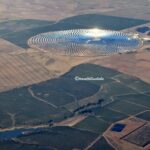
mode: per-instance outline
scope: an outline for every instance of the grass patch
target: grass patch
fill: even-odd
[[[150,110],[145,112],[144,112],[137,115],[136,117],[143,119],[143,120],[150,121]]]
[[[101,118],[107,122],[112,123],[123,119],[127,117],[128,117],[128,116],[118,112],[111,110],[107,108],[102,108],[98,107],[100,108],[96,108],[92,110],[95,114],[97,117]]]
[[[66,23],[68,23],[72,22],[74,24],[78,24],[83,25],[89,27],[96,27],[104,29],[119,30],[120,30],[131,27],[135,26],[149,22],[149,21],[137,19],[126,18],[120,17],[110,16],[99,14],[87,14],[83,15],[80,15],[64,19],[63,21]]]
[[[23,142],[33,141],[44,147],[52,147],[56,149],[65,150],[70,150],[74,148],[83,149],[89,144],[98,136],[97,134],[86,131],[83,131],[76,129],[68,127],[55,127],[51,129],[47,129],[45,132],[29,136],[25,136],[20,138]]]
[[[120,101],[118,100],[119,101],[115,100],[117,101],[113,103],[108,106],[108,108],[115,110],[127,115],[134,115],[142,111],[143,111],[147,109],[145,107],[134,104],[129,103],[121,100]]]
[[[22,30],[30,29],[32,28],[36,28],[42,26],[49,25],[55,22],[49,21],[40,20],[28,19],[24,19],[22,20],[9,20],[0,22],[0,35],[4,34],[8,34],[12,32],[16,32]]]
[[[10,114],[15,114],[16,125],[21,125],[25,123],[26,124],[30,124],[38,122],[44,122],[49,120],[52,119],[56,121],[59,120],[63,120],[65,116],[70,114],[66,109],[62,108],[57,108],[59,109],[54,108],[51,106],[37,100],[30,95],[27,89],[28,88],[18,88],[20,89],[15,89],[8,92],[0,93],[0,109],[3,114],[12,113]],[[4,127],[3,122],[7,122],[5,123],[5,127],[6,127],[9,120],[5,118],[4,114],[1,119],[2,120],[1,122]]]
[[[100,119],[98,119],[95,117],[89,117],[85,119],[79,123],[74,126],[74,127],[79,129],[86,130],[97,133],[101,134],[107,129],[110,124],[109,124],[106,122]]]
[[[136,94],[132,95],[128,95],[122,96],[117,97],[118,100],[122,100],[131,102],[132,104],[132,102],[136,104],[141,104],[142,105],[150,108],[150,96],[145,95],[141,94]]]
[[[104,137],[102,137],[99,141],[92,146],[89,150],[116,150],[108,144]]]

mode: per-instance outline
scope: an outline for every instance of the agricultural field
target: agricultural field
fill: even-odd
[[[106,84],[115,81],[111,78],[119,74],[122,74],[118,72],[116,72],[116,71],[112,69],[108,69],[104,67],[100,66],[100,68],[98,65],[86,64],[82,64],[80,65],[78,66],[80,67],[75,67],[71,69],[72,70],[65,74],[65,77],[70,78],[75,78],[77,76],[84,78],[87,77],[102,77],[105,79],[102,81],[88,81],[96,85],[101,86],[102,84]]]
[[[150,108],[149,108],[142,106],[141,106],[137,104],[133,104],[129,102],[123,101],[121,100],[119,101],[115,100],[117,101],[107,107],[110,109],[115,110],[126,115],[134,115],[140,112],[147,110],[149,110]]]
[[[40,20],[28,19],[24,19],[22,20],[8,20],[0,22],[0,36],[7,34],[14,33],[19,31],[28,29],[35,28],[42,26],[50,25],[51,24],[55,22]]]
[[[137,91],[142,92],[146,92],[150,90],[150,86],[148,84],[141,80],[136,80],[136,77],[134,80],[133,77],[130,77],[126,75],[119,75],[113,78],[115,79],[121,83],[124,84],[129,84],[127,85]]]
[[[25,122],[29,122],[34,118],[38,120],[47,120],[52,119],[57,120],[61,119],[65,117],[69,117],[70,113],[73,113],[74,109],[73,108],[76,108],[78,103],[81,107],[84,104],[93,102],[92,97],[95,93],[99,92],[101,93],[94,96],[94,101],[97,102],[100,98],[104,98],[105,101],[112,99],[113,96],[113,102],[105,107],[107,108],[96,108],[92,110],[98,118],[97,123],[102,119],[107,122],[110,123],[123,118],[130,115],[133,115],[145,110],[149,110],[149,96],[137,92],[133,90],[129,87],[122,84],[116,82],[115,80],[112,82],[107,81],[107,85],[106,87],[105,83],[100,85],[92,83],[87,81],[83,81],[79,83],[74,80],[74,76],[76,76],[78,71],[79,74],[86,73],[83,75],[92,75],[92,72],[98,72],[98,74],[106,75],[106,72],[114,72],[114,76],[121,73],[101,67],[97,67],[96,65],[87,64],[83,64],[76,67],[69,72],[65,74],[61,77],[36,84],[22,88],[18,88],[7,92],[0,93],[1,113],[5,116],[4,113],[9,113],[14,114],[16,120],[15,125],[22,124]],[[100,87],[105,85],[105,91],[99,91]],[[7,122],[7,117],[3,117],[1,122]],[[110,95],[110,92],[107,87],[113,87]],[[120,86],[119,89],[114,87],[116,87],[116,84]],[[33,105],[34,106],[34,102],[37,106],[32,109]],[[64,113],[60,113],[60,117],[58,113],[60,110]],[[42,111],[38,112],[38,108],[41,108]],[[110,117],[110,114],[114,114],[113,117]],[[90,70],[91,66],[94,69]],[[29,78],[31,76],[25,76]],[[16,78],[17,81],[20,78]],[[131,94],[134,92],[136,94]],[[23,118],[21,121],[21,116]],[[135,78],[132,79],[135,81]],[[110,75],[110,73],[107,74]]]
[[[74,126],[76,128],[83,130],[85,130],[100,134],[101,134],[107,129],[110,124],[109,124],[100,118],[94,117],[89,117],[85,119],[79,123]]]
[[[56,108],[52,105],[46,103],[35,98],[29,93],[27,88],[22,88],[18,89],[15,89],[8,92],[1,93],[0,96],[1,101],[0,102],[0,109],[2,113],[1,114],[1,120],[0,124],[1,128],[6,128],[8,125],[8,121],[11,121],[11,125],[9,122],[9,127],[17,126],[22,125],[41,124],[41,122],[47,122],[52,119],[57,120],[63,120],[65,115],[70,115],[70,112],[63,108]],[[5,117],[6,115],[10,117]],[[39,110],[40,108],[40,112]]]
[[[52,94],[45,99],[50,100],[51,97],[53,93],[51,92],[56,91],[58,94],[59,92],[62,93],[63,91],[64,95],[68,96],[68,100],[70,98],[71,101],[70,102],[74,99],[80,100],[81,99],[92,95],[96,93],[99,89],[99,87],[98,86],[88,82],[80,82],[80,84],[73,79],[69,78],[61,77],[57,79],[54,79],[41,83],[38,85],[32,86],[33,93],[35,91],[37,93],[42,93],[41,97],[43,97],[47,90],[48,93]],[[61,96],[61,95],[59,97],[59,94],[58,95],[60,100]],[[55,99],[53,99],[53,101],[57,100]],[[64,100],[66,99],[67,102],[67,100],[65,97]],[[47,89],[44,88],[47,87]],[[51,89],[51,91],[48,90]],[[58,103],[57,102],[53,102],[56,103]]]
[[[112,147],[111,147],[105,139],[103,136],[99,141],[94,144],[89,150],[96,150],[100,149],[109,150],[116,150]]]
[[[150,134],[150,124],[147,124],[145,125],[139,129],[131,133],[125,137],[123,138],[129,142],[133,143],[142,147],[143,147],[147,146],[150,142],[150,138],[149,140]]]
[[[108,108],[101,108],[100,107],[92,109],[92,113],[95,115],[91,116],[90,116],[85,119],[74,126],[76,128],[82,129],[83,130],[87,130],[93,132],[95,132],[101,134],[110,126],[113,122],[121,120],[129,116],[127,115],[126,115],[120,112],[113,110],[112,110]]]
[[[37,123],[44,121],[44,122],[49,120],[52,119],[56,120],[56,121],[64,119],[66,117],[70,116],[70,112],[64,108],[63,109],[63,105],[70,103],[73,101],[76,103],[76,100],[87,97],[96,93],[99,88],[98,86],[91,83],[86,82],[82,82],[79,84],[74,80],[68,78],[60,77],[61,78],[51,80],[30,86],[19,88],[6,92],[0,93],[1,112],[4,113],[13,115],[14,123],[15,126],[20,125],[26,124],[29,125],[33,123],[34,122],[39,122]],[[7,122],[7,118],[3,117],[3,120],[1,116],[1,122],[3,125],[3,122]],[[34,109],[31,108],[33,107]],[[38,110],[40,109],[41,111]]]
[[[55,127],[51,128],[48,128],[43,130],[42,132],[31,135],[26,136],[22,136],[15,140],[7,142],[8,141],[0,142],[0,144],[1,150],[6,150],[6,148],[14,150],[19,149],[23,149],[23,150],[27,149],[36,150],[47,150],[45,149],[52,150],[57,149],[66,150],[70,150],[74,148],[82,149],[86,147],[86,145],[90,144],[97,136],[97,134],[86,131],[83,131],[76,129],[68,127]],[[80,136],[80,140],[79,138]]]
[[[34,135],[28,136],[23,136],[18,139],[26,143],[30,143],[31,140],[34,143],[38,143],[36,144],[43,147],[47,147],[64,150],[70,150],[74,148],[79,149],[83,149],[98,136],[98,134],[86,131],[79,130],[74,128],[64,127],[55,127],[48,129],[42,133],[38,133]]]
[[[140,118],[147,121],[150,121],[150,111],[147,111],[143,112],[137,115],[136,117]]]
[[[127,86],[117,82],[113,82],[109,83],[105,85],[104,84],[104,89],[102,93],[102,96],[105,97],[112,97],[110,96],[114,97],[112,96],[122,95],[135,93],[137,92],[133,89]]]
[[[149,109],[149,96],[139,92],[129,87],[124,84],[119,83],[113,78],[109,77],[111,73],[114,77],[122,74],[116,71],[95,65],[89,64],[84,64],[75,67],[65,74],[60,77],[36,84],[0,93],[0,116],[1,120],[0,125],[1,128],[19,127],[35,125],[47,124],[51,120],[58,122],[70,117],[73,115],[73,108],[70,112],[69,104],[77,105],[82,103],[88,97],[90,97],[99,91],[100,87],[106,85],[110,87],[115,86],[119,84],[120,89],[116,88],[112,88],[113,93],[117,93],[113,97],[113,102],[103,108],[99,107],[91,109],[93,116],[89,116],[72,127],[80,132],[82,131],[97,135],[102,135],[105,130],[114,122],[125,118],[131,115],[134,115],[141,112]],[[111,78],[111,80],[107,80],[106,83],[96,84],[92,82],[84,81],[78,83],[73,78],[78,75],[79,72],[79,76],[84,74],[84,76],[91,75],[92,77],[92,73],[97,76],[99,74],[106,76],[106,78]],[[107,88],[105,88],[105,95],[100,95],[97,97],[95,97],[95,101],[103,97],[105,101],[111,99],[111,95]],[[41,143],[43,143],[43,138],[49,136],[48,132],[43,134],[39,134],[42,140]],[[56,140],[53,140],[51,146],[56,145]],[[29,137],[22,137],[26,140],[31,140],[29,135]],[[140,80],[134,77],[133,77],[133,82]],[[140,100],[140,98],[144,100],[138,103],[140,104],[135,103]],[[135,98],[133,97],[133,93],[131,91],[135,93]],[[132,82],[131,77],[129,76],[131,84]],[[88,103],[93,102],[92,99]],[[103,145],[103,141],[99,143]],[[68,150],[70,147],[66,145]],[[38,136],[30,135],[33,136],[35,138]],[[68,105],[68,107],[65,106]]]
[[[4,54],[0,54],[0,91],[4,91],[12,89],[17,87],[21,87],[32,84],[41,82],[49,79],[50,77],[49,72],[45,69],[39,64],[37,63],[27,55],[26,54],[18,55],[11,55],[3,53]]]
[[[96,108],[92,110],[93,112],[96,116],[97,117],[101,119],[102,119],[109,124],[110,124],[117,121],[121,120],[129,116],[122,113],[115,110],[114,110],[107,108],[103,107],[105,108]]]
[[[22,48],[18,46],[17,46],[14,44],[10,42],[0,38],[0,55],[3,54],[8,54],[16,52],[22,52],[26,50]]]
[[[115,63],[103,60],[106,58],[111,60],[111,57],[83,58],[74,58],[70,57],[54,56],[47,52],[47,53],[29,48],[27,41],[29,38],[40,33],[59,30],[86,28],[98,28],[116,30],[122,30],[150,22],[145,20],[106,16],[98,13],[96,14],[86,14],[82,15],[78,14],[75,16],[60,20],[50,21],[30,19],[10,20],[1,20],[0,23],[0,104],[0,132],[5,131],[16,131],[16,129],[33,128],[44,128],[44,132],[31,133],[12,138],[7,141],[0,141],[0,150],[20,150],[27,150],[48,150],[61,149],[59,150],[84,149],[95,150],[99,149],[114,150],[108,143],[103,134],[113,123],[134,115],[138,118],[149,121],[150,101],[150,85],[137,77],[128,75],[113,69],[110,64],[117,65],[121,65],[115,60],[122,55],[114,56]],[[104,102],[103,107],[98,106],[87,109],[90,113],[76,114],[74,112],[77,108],[84,107],[93,103],[96,103],[103,98]],[[75,76],[84,77],[103,77],[104,81],[75,81]],[[122,58],[120,62],[130,63],[133,59],[126,53],[123,58],[128,57],[130,61]],[[100,65],[93,60],[101,61],[107,64],[107,68]],[[71,118],[78,118],[78,114],[82,116],[79,121],[75,120],[72,124]],[[62,126],[64,120],[66,122],[65,126]],[[88,1],[89,4],[93,2]],[[126,64],[123,69],[127,67]],[[140,56],[139,59],[143,60]]]
[[[86,14],[84,15],[80,15],[64,19],[62,20],[67,23],[69,23],[70,22],[74,24],[78,24],[88,27],[98,27],[104,29],[117,30],[121,30],[127,28],[128,28],[142,24],[149,22],[149,21],[137,19],[125,18],[112,16],[99,14]]]
[[[146,94],[132,94],[130,95],[118,96],[117,99],[119,100],[120,98],[121,101],[125,101],[131,103],[143,106],[149,108],[150,108],[150,96]]]
[[[109,144],[113,146],[115,148],[125,150],[127,149],[132,150],[141,150],[141,149],[145,150],[149,150],[149,130],[149,122],[140,119],[135,116],[131,116],[131,117],[126,118],[122,120],[116,122],[111,125],[103,134],[103,135]],[[119,125],[123,125],[124,126],[122,130],[121,131],[117,130],[118,129],[120,128]],[[115,125],[116,127],[116,130],[111,130],[113,129]],[[118,128],[117,126],[118,124]]]

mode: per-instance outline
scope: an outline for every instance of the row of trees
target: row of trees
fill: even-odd
[[[92,113],[92,108],[99,107],[101,107],[103,103],[105,100],[103,99],[99,99],[98,101],[93,103],[89,103],[80,107],[76,109],[75,109],[73,113],[76,114],[81,114]]]

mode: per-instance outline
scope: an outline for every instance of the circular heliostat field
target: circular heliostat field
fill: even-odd
[[[97,29],[77,29],[75,30],[71,30],[57,31],[45,33],[40,34],[30,38],[28,41],[28,45],[32,48],[39,49],[46,51],[48,51],[55,54],[65,55],[78,56],[90,56],[107,55],[121,53],[132,52],[137,50],[143,43],[139,36],[135,34],[129,34],[121,32],[105,30]]]

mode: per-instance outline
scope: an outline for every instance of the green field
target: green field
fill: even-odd
[[[89,132],[87,131],[82,131],[77,129],[66,127],[53,127],[51,130],[51,128],[46,130],[46,131],[42,133],[38,133],[34,135],[26,136],[18,138],[26,143],[27,143],[30,141],[38,143],[38,145],[42,146],[43,148],[46,147],[51,147],[55,149],[64,150],[71,150],[74,148],[83,149],[98,136],[98,134]]]
[[[109,126],[111,124],[108,124],[108,123],[104,121],[99,118],[93,117],[91,117],[91,116],[87,118],[82,121],[73,127],[80,129],[90,131],[96,133],[102,134]]]
[[[136,115],[136,114],[145,110],[148,110],[148,108],[146,108],[146,107],[134,104],[121,100],[120,101],[118,100],[119,101],[115,100],[117,101],[113,103],[108,106],[109,109],[112,109],[117,111],[123,114],[128,115]]]
[[[107,142],[103,136],[99,141],[92,146],[89,150],[116,150],[110,146]]]
[[[137,104],[142,105],[146,107],[149,107],[150,109],[150,96],[142,94],[132,94],[134,95],[130,95],[118,96],[117,98],[118,100],[122,100]]]
[[[8,126],[8,122],[10,122],[10,116],[8,119],[8,113],[9,113],[16,116],[14,117],[15,121],[15,125],[31,124],[34,123],[39,122],[43,122],[47,121],[51,119],[58,120],[63,120],[65,116],[66,116],[71,114],[64,108],[58,108],[58,109],[51,107],[53,106],[48,105],[45,103],[38,101],[30,95],[26,88],[19,88],[21,89],[16,89],[8,92],[0,93],[0,109],[2,113],[0,113],[1,121],[0,127],[6,128]],[[6,116],[7,114],[7,118]]]
[[[148,83],[147,85],[147,83],[143,81],[138,79],[139,78],[133,77],[131,77],[125,74],[122,74],[117,76],[114,78],[118,80],[122,83],[125,84],[134,89],[140,92],[145,92],[150,91],[150,87]]]
[[[101,94],[105,97],[109,97],[118,95],[122,95],[127,94],[135,93],[137,92],[126,85],[121,84],[121,83],[114,82],[106,85],[105,86],[105,91]]]
[[[98,135],[99,134],[89,132],[87,131],[83,131],[76,129],[68,127],[55,127],[51,128],[48,128],[44,129],[44,131],[30,135],[26,136],[22,136],[17,139],[22,141],[23,142],[4,141],[0,141],[0,149],[3,150],[9,150],[7,149],[16,150],[52,150],[56,149],[63,150],[71,150],[74,148],[83,149],[95,139]]]
[[[119,112],[112,110],[109,109],[104,107],[105,108],[99,108],[101,107],[93,109],[92,110],[97,117],[102,119],[109,123],[112,123],[123,119],[127,117],[128,117],[128,116]]]
[[[117,75],[120,74],[120,73],[112,69],[109,69],[101,66],[89,64],[83,64],[79,65],[77,66],[79,67],[75,67],[69,71],[69,72],[65,74],[65,77],[74,79],[77,76],[85,78],[86,77],[102,77],[105,79],[102,81],[89,81],[89,82],[99,86],[103,84],[110,83],[108,82],[113,82],[112,78],[111,80],[112,77]]]
[[[78,99],[81,99],[90,96],[94,94],[99,90],[99,86],[96,85],[88,82],[83,81],[79,83],[74,80],[74,78],[68,78],[64,76],[57,79],[51,80],[44,82],[41,83],[37,85],[33,85],[32,88],[32,90],[36,93],[41,93],[42,95],[38,97],[42,97],[48,101],[50,101],[55,104],[58,105],[63,105],[73,101],[75,96],[77,100]],[[45,95],[47,93],[51,94],[47,97],[43,97],[44,93]],[[63,94],[66,97],[62,97]],[[56,91],[55,92],[55,93],[52,92]]]
[[[150,91],[150,86],[146,83],[142,81],[135,81],[137,82],[133,82],[131,85],[130,83],[130,86],[135,88],[137,91],[144,92]]]
[[[50,150],[55,148],[58,149],[63,150],[62,147],[66,150],[70,150],[72,148],[78,148],[82,149],[84,148],[99,135],[102,135],[105,130],[113,123],[117,121],[121,120],[131,115],[135,115],[141,112],[149,109],[150,103],[149,99],[148,92],[144,94],[138,92],[138,90],[134,90],[136,85],[134,83],[140,84],[139,87],[143,86],[143,82],[137,78],[126,75],[124,80],[120,78],[121,82],[119,83],[111,77],[118,77],[124,75],[114,70],[90,64],[83,64],[73,68],[70,71],[59,78],[47,81],[27,87],[18,88],[7,92],[0,93],[0,128],[12,127],[12,119],[16,120],[15,121],[15,125],[31,125],[42,124],[46,123],[50,120],[59,121],[64,120],[64,119],[74,114],[67,109],[63,107],[69,104],[76,105],[75,99],[79,101],[83,98],[90,96],[96,93],[101,86],[105,86],[106,91],[102,91],[101,95],[96,99],[104,98],[107,102],[113,95],[114,102],[109,104],[102,108],[100,107],[92,108],[92,115],[89,116],[84,120],[75,125],[74,128],[61,127],[50,129],[49,128],[47,132],[35,134],[31,134],[30,136],[26,136],[19,138],[25,142],[32,141],[40,144],[30,146],[26,144],[14,143],[5,143],[0,144],[0,149],[4,150],[7,148],[13,147],[12,149],[18,150],[18,147],[24,149],[36,149],[38,150],[43,149],[48,146]],[[76,82],[74,79],[75,76],[98,76],[99,74],[107,78],[100,83],[84,81],[82,82]],[[97,147],[104,147],[109,150],[113,150],[107,143],[104,139],[101,139],[91,148],[96,150]],[[136,116],[146,120],[150,119],[148,114]],[[33,97],[29,91],[30,88],[36,97]],[[37,97],[44,100],[45,102],[40,101],[36,99]],[[149,88],[148,84],[144,83],[144,87]],[[50,103],[56,106],[56,107],[47,104],[46,102]],[[57,144],[60,140],[63,145]],[[126,87],[125,81],[129,82]],[[15,115],[13,119],[11,115]],[[129,84],[133,86],[128,87]],[[136,94],[131,94],[134,92]],[[121,96],[114,96],[119,95]]]
[[[44,147],[37,145],[39,144],[35,145],[37,144],[33,145],[29,144],[22,144],[17,142],[9,141],[3,141],[5,142],[0,142],[0,149],[3,150],[47,150],[47,148],[42,148]],[[48,148],[48,150],[55,150],[52,148]]]
[[[45,26],[55,23],[51,21],[37,20],[29,19],[25,19],[23,20],[9,20],[0,22],[0,36],[4,34],[8,34],[13,33],[24,30],[36,28],[41,26]]]
[[[11,126],[12,124],[12,122],[9,115],[5,112],[0,110],[0,119],[1,117],[0,122],[0,128],[6,127],[4,128],[6,128]]]
[[[105,91],[102,90],[100,95],[102,95],[96,99],[104,98],[105,101],[110,100],[113,95],[114,102],[106,107],[109,109],[105,108],[97,109],[93,110],[98,118],[96,119],[102,119],[109,123],[122,119],[129,115],[133,115],[142,111],[149,109],[150,105],[149,96],[142,94],[137,91],[134,91],[134,87],[129,87],[124,84],[116,82],[115,80],[111,79],[97,84],[93,82],[92,83],[87,81],[78,82],[74,80],[74,76],[98,76],[99,74],[107,78],[111,78],[111,76],[115,76],[122,75],[121,73],[113,70],[95,65],[89,64],[84,64],[75,67],[65,74],[59,78],[43,82],[39,84],[32,85],[30,88],[36,97],[33,97],[29,91],[29,87],[20,88],[9,91],[8,92],[0,93],[0,116],[1,118],[0,123],[0,127],[6,127],[11,126],[12,122],[11,114],[15,116],[15,125],[29,124],[42,122],[46,122],[51,119],[55,121],[61,120],[73,114],[70,112],[68,107],[76,108],[77,105],[76,100],[80,101],[84,98],[88,97],[95,94],[99,90],[100,86],[105,86]],[[144,84],[139,79],[133,78],[133,83],[137,82]],[[132,77],[128,76],[130,80],[130,84],[132,84]],[[44,100],[45,102],[39,101],[37,98]],[[145,83],[145,87],[149,87],[149,85]],[[49,106],[46,102],[53,104]],[[115,96],[120,95],[122,96]],[[55,105],[55,107],[52,106]]]
[[[128,84],[128,85],[137,81],[138,79],[135,77],[130,76],[126,74],[120,74],[114,77],[114,79],[115,79],[121,82],[121,83]]]
[[[11,115],[14,115],[15,125],[32,124],[38,124],[43,122],[47,122],[49,120],[59,121],[62,120],[71,115],[71,113],[65,108],[63,106],[69,103],[75,102],[76,104],[76,99],[78,100],[92,95],[96,93],[99,89],[100,88],[96,85],[88,82],[82,82],[78,83],[73,79],[72,79],[65,77],[60,77],[60,78],[43,82],[39,84],[32,85],[30,88],[36,97],[33,97],[29,91],[29,87],[25,87],[16,89],[6,92],[0,93],[0,116],[1,118],[0,123],[0,127],[10,127],[12,124]],[[40,98],[46,102],[40,101],[36,98]],[[53,105],[49,105],[45,102],[51,103]],[[52,106],[55,105],[55,107]],[[9,113],[10,115],[7,114]]]
[[[84,14],[86,15],[81,15],[68,18],[64,19],[63,22],[67,23],[78,24],[88,27],[96,27],[104,29],[119,30],[127,28],[134,26],[135,26],[149,22],[150,21],[136,19],[126,18],[110,16],[108,16],[100,14]]]
[[[136,117],[140,118],[147,121],[150,121],[150,110],[148,111],[146,111],[137,115]]]

